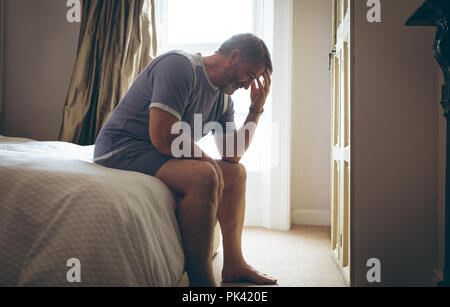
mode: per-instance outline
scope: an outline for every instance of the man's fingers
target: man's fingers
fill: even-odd
[[[258,84],[259,89],[264,91],[265,92],[266,91],[265,88],[261,83],[259,79],[259,78],[256,79]]]
[[[271,86],[271,80],[270,76],[266,71],[263,75],[264,80],[266,88],[264,89],[269,90]]]

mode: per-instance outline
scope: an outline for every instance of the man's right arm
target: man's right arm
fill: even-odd
[[[180,121],[174,116],[160,109],[156,108],[152,108],[150,111],[149,134],[151,142],[156,149],[160,152],[168,156],[172,156],[171,146],[172,142],[180,135],[175,135],[171,133],[171,127]]]

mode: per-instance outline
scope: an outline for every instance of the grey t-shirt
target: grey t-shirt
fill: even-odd
[[[201,54],[192,54],[177,50],[161,55],[153,60],[140,74],[102,129],[96,141],[94,160],[118,151],[137,140],[151,143],[149,134],[150,108],[159,108],[171,114],[180,120],[189,124],[191,128],[191,137],[196,141],[209,132],[202,129],[209,122],[219,122],[225,131],[226,123],[234,123],[234,111],[232,98],[220,91],[211,81],[206,73]],[[194,131],[194,115],[198,116],[202,115],[202,127],[196,127],[202,130],[200,135]]]

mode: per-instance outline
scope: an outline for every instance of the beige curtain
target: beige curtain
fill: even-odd
[[[154,0],[83,0],[83,8],[78,53],[64,109],[63,122],[59,136],[59,140],[84,145],[94,145],[98,133],[139,73],[153,58],[156,54],[156,37]]]

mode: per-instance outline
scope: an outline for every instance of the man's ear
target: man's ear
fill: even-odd
[[[235,49],[231,51],[228,57],[229,63],[228,63],[230,66],[239,63],[241,58],[240,55],[240,51],[239,49]]]

